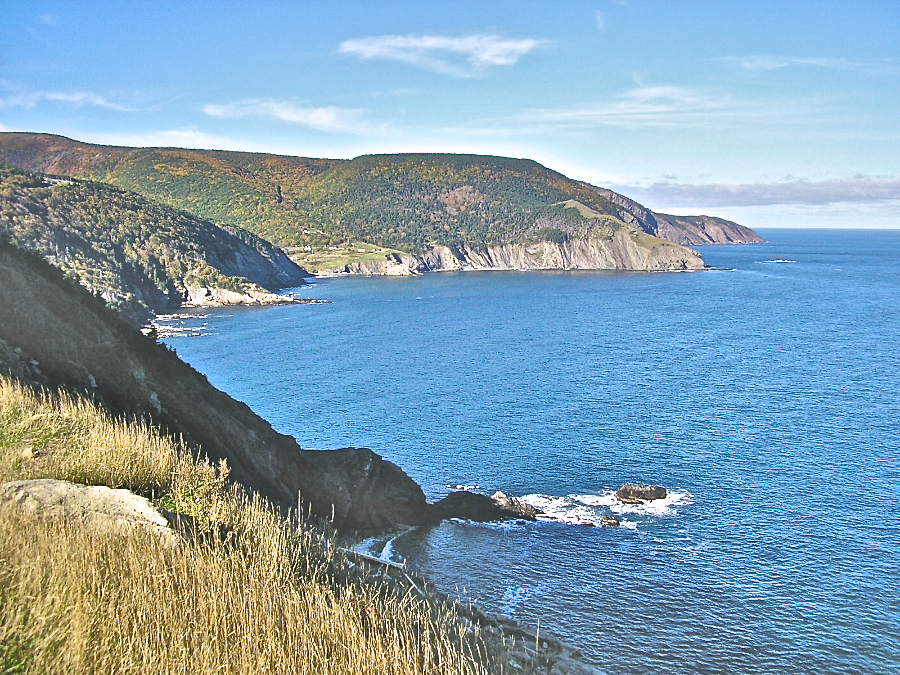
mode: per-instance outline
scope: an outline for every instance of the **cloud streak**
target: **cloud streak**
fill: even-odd
[[[739,57],[726,57],[721,60],[749,71],[771,71],[795,67],[808,67],[832,70],[859,71],[874,73],[891,72],[897,69],[896,61],[888,60],[864,61],[841,58],[813,57],[801,57],[781,55],[750,55]]]
[[[131,112],[135,109],[110,101],[102,96],[87,92],[30,92],[23,94],[17,94],[0,98],[0,108],[23,108],[30,109],[44,103],[61,103],[76,107],[82,107],[89,106],[124,112]]]
[[[443,74],[459,77],[475,77],[491,67],[513,65],[521,58],[541,45],[542,41],[534,39],[510,39],[499,35],[477,34],[468,36],[454,37],[435,35],[394,35],[376,36],[347,40],[339,45],[338,52],[367,60],[390,60],[409,64]]]
[[[620,189],[632,198],[664,204],[668,207],[713,206],[762,206],[784,204],[825,205],[839,203],[868,203],[900,200],[900,178],[873,178],[857,176],[856,177],[816,181],[797,180],[768,183],[738,184],[686,184],[670,182],[659,182],[648,187],[618,186],[612,189]]]
[[[209,104],[203,107],[203,112],[212,117],[226,119],[238,119],[251,118],[274,119],[326,132],[363,134],[371,130],[363,118],[363,111],[358,109],[350,109],[333,106],[315,107],[303,106],[291,101],[268,99],[248,99],[227,104]]]
[[[737,101],[727,96],[715,95],[692,89],[672,86],[640,86],[623,93],[609,101],[593,105],[558,110],[554,109],[534,110],[518,117],[515,121],[522,123],[573,129],[603,126],[630,127],[657,127],[696,126],[718,121],[746,121],[797,112],[785,104],[779,104],[777,109],[771,102],[751,101]]]

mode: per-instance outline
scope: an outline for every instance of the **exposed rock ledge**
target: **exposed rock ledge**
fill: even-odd
[[[325,300],[297,298],[292,295],[282,295],[268,292],[261,288],[257,289],[248,289],[243,292],[238,292],[216,287],[194,286],[186,286],[186,299],[181,308],[231,306],[237,305],[250,306],[259,306],[296,303],[301,304],[319,304],[329,302]]]
[[[663,487],[654,485],[643,485],[630,483],[626,483],[616,491],[615,496],[620,502],[628,504],[642,504],[646,502],[666,498],[668,494],[667,490]]]
[[[545,270],[687,271],[705,269],[702,257],[696,251],[633,229],[620,229],[610,237],[572,238],[561,243],[546,241],[529,244],[502,244],[480,247],[468,245],[451,247],[435,246],[420,256],[408,254],[388,254],[384,261],[360,262],[349,264],[341,268],[319,273],[323,276],[353,275],[392,276],[412,275],[436,271]]]
[[[431,512],[434,520],[444,520],[454,518],[483,522],[521,519],[535,521],[540,512],[536,508],[518,499],[508,496],[501,492],[496,492],[492,497],[468,491],[458,491],[451,493],[431,506]]]

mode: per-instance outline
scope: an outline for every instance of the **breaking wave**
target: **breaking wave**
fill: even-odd
[[[613,489],[600,494],[584,495],[570,495],[561,497],[538,494],[531,494],[520,497],[521,501],[531,505],[543,512],[537,519],[573,524],[603,526],[603,518],[613,516],[620,520],[621,526],[635,528],[638,522],[624,520],[623,516],[633,515],[662,517],[674,515],[679,507],[693,504],[693,496],[687,491],[669,491],[665,499],[651,500],[641,504],[625,504],[616,499]]]

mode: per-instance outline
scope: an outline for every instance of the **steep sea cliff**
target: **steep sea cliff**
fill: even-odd
[[[387,254],[384,261],[351,263],[335,270],[326,271],[323,276],[346,274],[377,276],[396,276],[445,271],[623,270],[652,271],[687,271],[705,269],[702,257],[695,251],[636,230],[621,229],[606,237],[569,238],[561,242],[543,241],[527,244],[436,246],[421,255],[403,254]]]

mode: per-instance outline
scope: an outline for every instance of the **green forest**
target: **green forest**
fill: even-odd
[[[0,168],[0,232],[22,247],[38,252],[115,307],[138,319],[146,318],[151,308],[177,307],[184,300],[187,285],[224,289],[242,293],[302,281],[302,270],[297,268],[296,278],[280,280],[274,270],[267,269],[277,249],[250,233],[238,228],[225,229],[212,223],[116,187],[86,180],[49,178],[41,174]]]
[[[609,217],[607,224],[614,227],[625,212],[592,186],[569,179],[530,160],[474,155],[420,154],[364,156],[351,160],[332,160],[207,150],[111,148],[86,144],[54,136],[34,134],[5,134],[0,149],[0,162],[26,169],[104,181],[220,224],[244,227],[282,247],[325,246],[361,241],[388,248],[418,253],[433,245],[512,243],[532,241],[548,233],[557,240],[585,227],[585,219],[559,203],[574,199]]]

